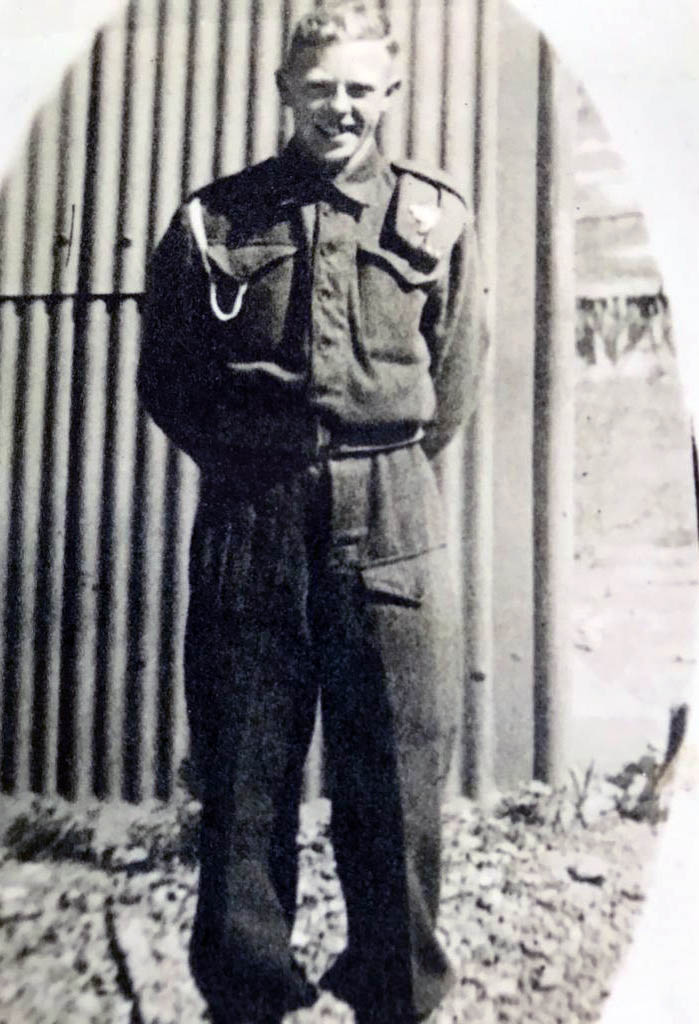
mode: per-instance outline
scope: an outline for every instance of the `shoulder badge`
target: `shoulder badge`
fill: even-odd
[[[466,201],[448,176],[440,171],[425,170],[419,165],[408,161],[392,162],[392,167],[398,176],[394,201],[394,230],[401,244],[415,263],[427,271],[432,270],[440,260],[446,257],[459,236],[467,219]]]

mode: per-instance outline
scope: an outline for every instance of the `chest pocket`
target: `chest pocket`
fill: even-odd
[[[428,358],[420,332],[423,311],[428,297],[443,272],[442,264],[429,271],[420,270],[401,256],[379,246],[360,244],[357,251],[357,274],[363,325],[368,344],[374,349],[379,348],[384,356],[392,360],[423,361]]]
[[[409,291],[415,288],[426,289],[438,279],[442,272],[442,267],[438,265],[429,271],[422,270],[416,267],[404,257],[380,246],[361,243],[358,246],[358,263],[360,274],[368,275],[373,268],[375,273],[387,275],[394,280],[403,291]]]
[[[208,337],[219,356],[232,369],[246,370],[247,364],[279,363],[292,371],[298,371],[295,336],[300,332],[294,329],[295,296],[298,291],[294,284],[298,273],[297,248],[290,244],[249,244],[232,250],[224,246],[211,246],[210,255]]]
[[[189,215],[191,230],[200,253],[209,284],[209,305],[212,316],[221,324],[228,324],[241,318],[246,321],[248,329],[257,324],[267,327],[267,331],[273,338],[283,324],[290,293],[294,258],[298,247],[289,240],[255,239],[236,247],[208,241],[205,228],[201,203],[197,198],[189,203]]]
[[[282,285],[285,277],[291,277],[291,261],[297,251],[295,246],[289,244],[259,243],[231,249],[218,244],[209,248],[211,297],[212,311],[218,320],[229,321],[241,314],[248,292],[251,292],[248,301],[252,300],[256,290],[264,292],[266,301],[275,296],[270,291],[273,287]]]

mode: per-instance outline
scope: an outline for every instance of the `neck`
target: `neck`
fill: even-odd
[[[361,168],[366,161],[370,159],[376,150],[376,143],[374,137],[367,138],[356,152],[347,160],[334,163],[328,163],[318,160],[307,150],[299,139],[294,136],[291,143],[319,175],[333,180],[350,177],[357,169]]]
[[[364,165],[372,156],[376,149],[375,138],[373,136],[366,139],[349,160],[344,163],[332,177],[340,176],[345,177],[351,176],[353,172]]]

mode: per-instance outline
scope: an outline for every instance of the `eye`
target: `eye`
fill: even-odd
[[[319,81],[317,82],[307,82],[304,87],[304,95],[311,99],[318,98],[325,98],[331,95],[333,91],[332,83]]]
[[[375,91],[373,86],[356,83],[350,83],[347,87],[347,94],[354,99],[361,99],[371,94]]]

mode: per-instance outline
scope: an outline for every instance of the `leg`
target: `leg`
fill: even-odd
[[[436,551],[362,572],[361,583],[355,574],[333,577],[319,611],[318,631],[328,655],[324,666],[322,698],[335,852],[348,910],[349,945],[326,984],[355,1005],[359,1022],[407,1021],[431,1012],[448,989],[453,976],[434,932],[439,900],[440,844],[440,800],[454,728],[457,625],[445,550]]]
[[[314,721],[317,686],[308,668],[309,646],[305,615],[307,575],[299,493],[291,486],[279,486],[262,498],[209,509],[204,505],[197,520],[192,546],[192,588],[186,642],[186,681],[193,754],[203,779],[199,899],[191,947],[191,963],[194,976],[216,1019],[231,1022],[248,1017],[262,1020],[308,1001],[312,993],[295,969],[288,948],[294,918],[297,874],[296,834],[303,767]]]

